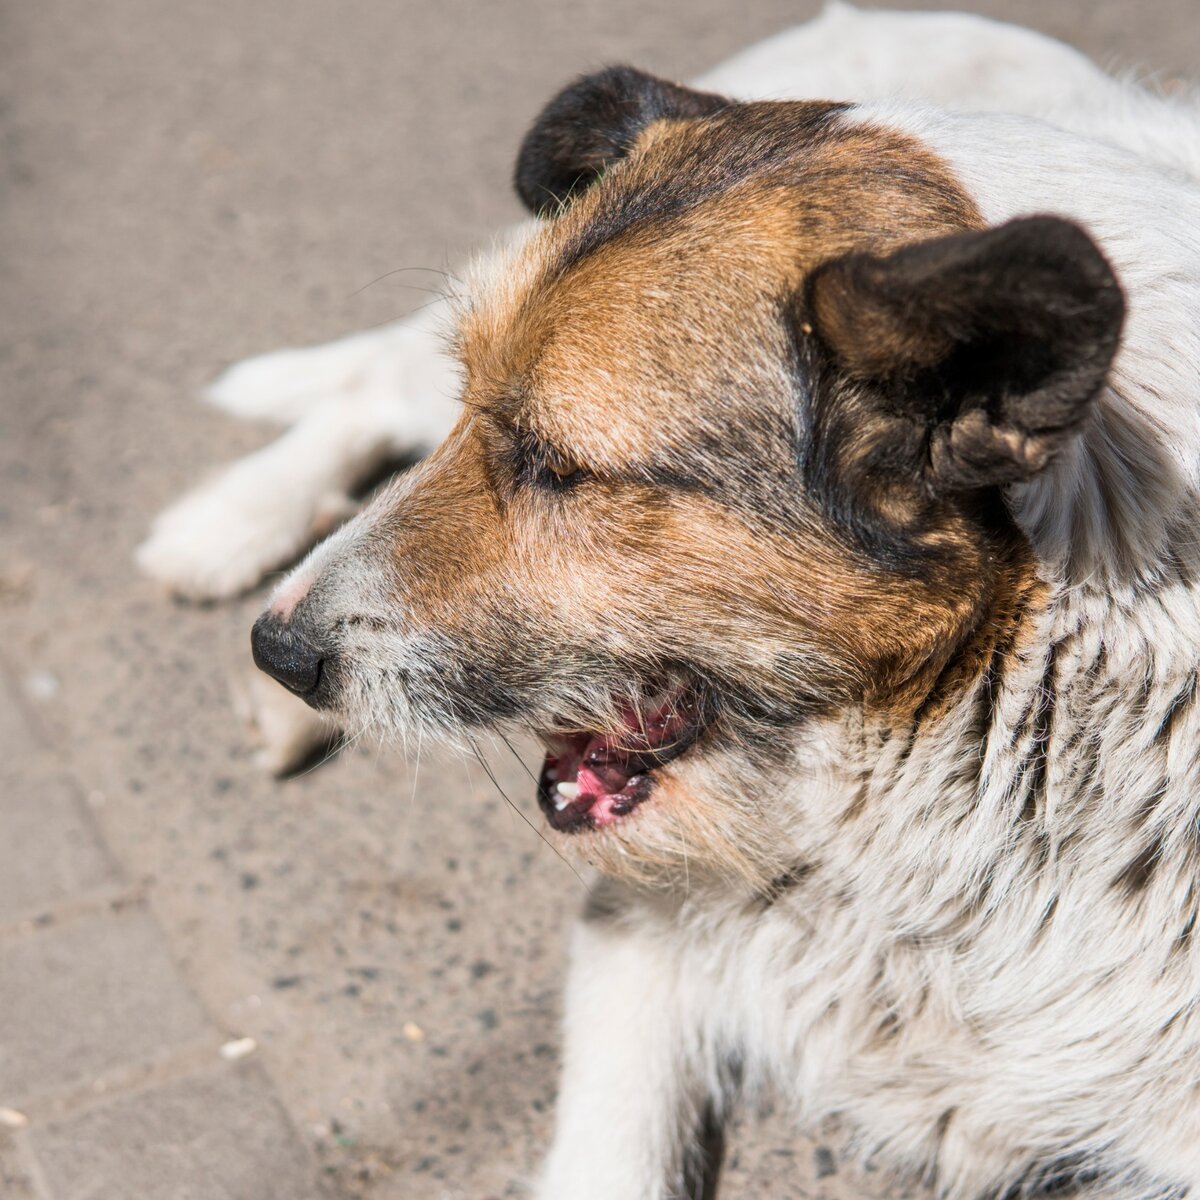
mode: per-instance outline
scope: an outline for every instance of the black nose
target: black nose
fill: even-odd
[[[324,659],[321,652],[279,618],[268,612],[259,617],[252,628],[251,643],[254,661],[257,667],[300,696],[307,696],[314,692],[320,683]]]

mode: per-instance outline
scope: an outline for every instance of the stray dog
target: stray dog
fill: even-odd
[[[144,566],[190,592],[228,593],[300,547],[320,506],[387,449],[440,446],[294,569],[252,631],[256,662],[309,704],[351,722],[452,738],[510,724],[539,732],[547,748],[537,799],[561,848],[601,871],[575,936],[556,1136],[539,1187],[544,1200],[646,1200],[714,1195],[723,1122],[739,1089],[776,1088],[804,1122],[840,1113],[879,1162],[963,1200],[1053,1193],[1144,1200],[1200,1196],[1200,552],[1200,236],[1200,114],[1111,78],[1067,48],[1023,31],[964,16],[860,14],[840,6],[685,88],[624,67],[581,78],[550,101],[520,148],[516,188],[540,221],[480,268],[453,308],[457,367],[437,365],[428,316],[394,330],[236,369],[221,385],[228,407],[298,419],[284,441],[166,515],[142,554]],[[216,569],[214,506],[243,504],[256,486],[271,497],[240,559]],[[279,512],[300,460],[299,493]],[[461,416],[440,395],[461,387]]]

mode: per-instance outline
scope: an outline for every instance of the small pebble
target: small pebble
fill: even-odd
[[[253,1038],[246,1037],[225,1042],[220,1048],[220,1055],[228,1061],[236,1061],[246,1057],[254,1052],[257,1048],[257,1043]]]
[[[411,1041],[420,1041],[424,1039],[425,1035],[423,1029],[413,1022],[406,1022],[402,1028],[402,1032],[405,1038]]]
[[[51,672],[47,670],[35,670],[25,675],[24,684],[26,693],[35,700],[46,701],[55,697],[60,692],[60,684],[58,678]]]
[[[15,1129],[27,1127],[30,1122],[28,1116],[18,1110],[7,1107],[0,1107],[0,1127]]]
[[[21,597],[28,593],[34,575],[32,564],[26,563],[15,564],[9,563],[0,569],[0,600]]]

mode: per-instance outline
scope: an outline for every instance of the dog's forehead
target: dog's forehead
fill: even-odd
[[[641,135],[633,150],[552,220],[475,294],[460,328],[460,348],[480,401],[514,396],[526,415],[549,432],[584,441],[602,426],[609,442],[625,437],[633,448],[664,439],[687,418],[706,420],[751,391],[763,402],[783,381],[792,347],[786,313],[806,274],[821,262],[855,249],[885,250],[906,242],[982,225],[977,209],[940,158],[902,133],[852,120],[840,104],[783,103],[742,105],[701,120],[655,122]]]
[[[570,439],[593,437],[602,424],[609,442],[623,435],[643,450],[688,433],[696,424],[715,420],[750,384],[763,405],[784,388],[791,355],[778,301],[795,285],[793,257],[787,248],[788,213],[775,197],[763,193],[742,197],[724,195],[706,200],[681,221],[645,223],[599,245],[538,296],[524,338],[533,357],[526,374],[528,410],[531,420]]]

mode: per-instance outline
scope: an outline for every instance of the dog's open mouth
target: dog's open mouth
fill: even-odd
[[[605,733],[583,732],[543,735],[549,748],[538,785],[538,802],[556,831],[570,832],[601,828],[629,814],[652,793],[654,770],[679,757],[695,744],[709,723],[707,703],[698,688],[684,687],[660,695],[643,707],[626,706],[621,712],[622,729]]]

